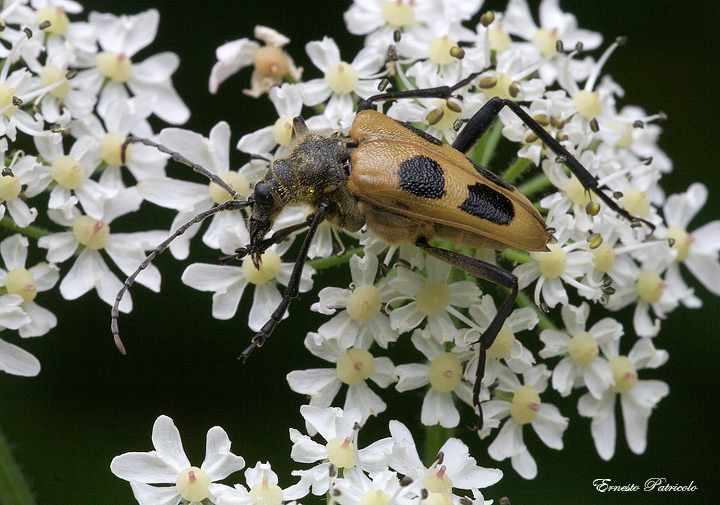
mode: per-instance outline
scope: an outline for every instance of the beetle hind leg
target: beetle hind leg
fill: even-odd
[[[473,387],[473,406],[479,406],[479,399],[486,361],[486,352],[493,344],[512,308],[518,293],[518,280],[516,276],[493,264],[449,250],[432,246],[423,238],[418,238],[415,243],[418,247],[430,255],[477,277],[505,287],[511,290],[499,308],[494,318],[479,340],[478,363],[475,381]],[[480,418],[476,429],[482,429],[482,409],[478,408]]]
[[[496,119],[503,108],[507,107],[531,130],[538,136],[571,171],[588,192],[592,191],[612,210],[632,223],[643,222],[653,233],[655,225],[643,219],[635,217],[616,203],[606,192],[601,189],[597,180],[560,142],[551,135],[518,104],[510,100],[493,97],[478,110],[454,140],[452,147],[461,152],[467,153]]]

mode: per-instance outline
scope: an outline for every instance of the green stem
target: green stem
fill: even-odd
[[[306,262],[316,270],[321,270],[348,263],[352,256],[357,255],[362,257],[364,254],[364,248],[358,247],[359,248],[354,248],[347,251],[343,254],[338,256],[332,256],[325,258],[318,258]]]
[[[556,330],[558,329],[554,322],[543,312],[539,309],[532,299],[528,295],[522,291],[520,291],[516,299],[516,304],[521,307],[530,307],[535,310],[539,318],[539,322],[537,328],[541,330],[551,329]]]
[[[35,505],[35,501],[17,463],[14,458],[3,433],[0,430],[0,501],[4,505]]]
[[[531,258],[527,252],[516,249],[507,249],[499,254],[504,258],[517,263],[527,263]]]
[[[529,197],[548,188],[552,186],[552,184],[545,174],[540,174],[535,177],[518,186],[517,185],[517,189],[526,196]]]
[[[443,444],[453,435],[453,430],[439,425],[434,425],[425,427],[424,461],[428,467],[436,457]]]
[[[505,172],[503,175],[504,179],[511,184],[513,183],[515,179],[523,173],[528,166],[532,163],[529,159],[525,158],[518,158]]]
[[[485,167],[489,166],[494,155],[498,144],[502,136],[502,124],[498,121],[493,124],[489,130],[480,139],[472,150],[468,153],[468,157],[473,160],[477,161],[480,165]]]
[[[2,227],[10,230],[13,232],[19,233],[33,239],[38,239],[43,236],[51,234],[51,232],[47,230],[31,225],[27,227],[23,228],[18,226],[9,216],[4,216],[0,221],[0,227]]]

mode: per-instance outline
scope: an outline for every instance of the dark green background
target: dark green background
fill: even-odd
[[[304,399],[288,389],[285,376],[290,370],[324,365],[304,351],[303,336],[318,325],[308,307],[317,298],[314,290],[292,306],[293,323],[281,325],[268,344],[244,366],[235,359],[250,337],[242,309],[233,321],[219,322],[210,317],[211,296],[183,286],[178,279],[185,266],[167,256],[156,262],[164,274],[162,294],[134,288],[135,311],[120,320],[128,355],[121,356],[114,347],[109,329],[109,308],[91,294],[71,303],[62,300],[56,292],[40,295],[37,301],[58,314],[59,327],[44,338],[21,342],[23,347],[39,357],[43,367],[40,377],[28,378],[0,375],[0,422],[41,504],[97,503],[112,504],[135,503],[128,484],[110,474],[109,463],[116,454],[151,450],[150,435],[153,421],[160,414],[170,415],[179,427],[190,459],[199,466],[204,454],[204,436],[209,427],[220,424],[229,434],[235,453],[244,456],[249,466],[268,459],[281,476],[281,485],[290,485],[288,427],[303,427],[298,410]],[[671,395],[660,403],[650,420],[647,452],[640,457],[629,452],[620,426],[615,459],[606,463],[596,455],[589,431],[589,421],[575,416],[575,401],[559,403],[562,410],[573,418],[561,453],[545,448],[533,433],[525,437],[540,469],[536,481],[519,479],[507,461],[497,464],[486,455],[486,444],[463,432],[473,454],[483,466],[499,466],[507,476],[485,494],[488,499],[508,495],[514,503],[683,504],[705,503],[717,486],[717,318],[720,302],[693,280],[706,305],[700,310],[679,309],[671,314],[655,344],[670,353],[670,361],[660,370],[641,373],[641,378],[658,377],[670,384]],[[710,200],[690,229],[720,217],[716,201],[720,189],[717,176],[718,114],[718,39],[720,28],[717,2],[625,1],[565,2],[562,7],[577,14],[580,26],[602,32],[608,41],[618,34],[628,36],[629,44],[615,53],[606,68],[627,92],[623,104],[639,104],[650,112],[664,110],[669,116],[660,144],[674,160],[676,170],[662,181],[668,193],[683,191],[692,181],[703,181],[710,189]],[[362,40],[347,34],[342,17],[347,2],[210,2],[138,1],[127,3],[92,1],[88,8],[120,14],[140,11],[155,5],[162,14],[157,42],[135,59],[166,50],[178,52],[183,61],[173,81],[194,115],[186,127],[206,134],[218,120],[227,120],[233,127],[233,145],[241,135],[264,126],[276,115],[268,100],[253,100],[239,93],[249,80],[249,70],[223,86],[217,96],[207,94],[207,81],[216,47],[225,41],[251,35],[254,24],[269,24],[295,41],[291,51],[310,79],[318,75],[301,47],[328,34],[338,40],[346,58],[359,48]],[[596,493],[591,481],[608,477],[616,484],[641,484],[650,477],[665,477],[670,483],[689,484],[692,480],[700,489],[694,493]],[[398,395],[389,395],[390,413],[370,422],[365,441],[387,435],[387,420],[408,417],[403,408],[419,413],[419,402],[397,402]],[[339,274],[335,270],[317,278],[320,285]],[[486,8],[504,10],[504,2],[487,2]],[[195,248],[209,262],[214,254]],[[236,164],[246,161],[238,154]]]

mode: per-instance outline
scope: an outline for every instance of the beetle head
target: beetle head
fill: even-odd
[[[273,183],[271,170],[270,169],[264,178],[255,184],[253,195],[254,202],[252,208],[252,212],[248,222],[248,226],[253,262],[258,269],[261,263],[260,259],[263,252],[260,244],[272,226],[275,218],[284,205],[277,196],[273,194]]]
[[[330,199],[338,187],[346,181],[347,176],[340,165],[345,152],[345,142],[339,135],[325,136],[310,131],[302,118],[298,116],[294,119],[289,153],[286,157],[275,159],[261,180],[256,183],[254,189],[252,214],[248,222],[253,260],[258,265],[262,251],[260,245],[280,211],[288,204],[304,204],[315,207],[325,200]]]

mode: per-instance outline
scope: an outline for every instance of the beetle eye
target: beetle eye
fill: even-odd
[[[260,182],[255,185],[254,190],[254,194],[255,202],[260,205],[265,206],[272,205],[273,201],[272,195],[270,193],[266,184],[261,182]]]

